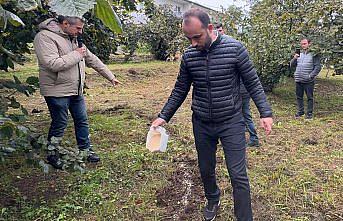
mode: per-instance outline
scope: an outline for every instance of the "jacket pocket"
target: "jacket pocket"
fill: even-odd
[[[233,96],[231,95],[227,96],[225,96],[217,98],[213,98],[212,101],[212,107],[215,109],[219,109],[217,108],[224,109],[232,109],[234,106]]]
[[[39,77],[40,85],[54,85],[57,79],[57,73],[42,71],[39,73]]]
[[[74,67],[65,71],[62,71],[58,72],[57,77],[55,84],[61,84],[70,83],[78,81],[79,77],[79,70],[77,66],[74,66]]]
[[[70,72],[64,72],[62,71],[57,73],[57,78],[55,84],[63,84],[71,81]]]

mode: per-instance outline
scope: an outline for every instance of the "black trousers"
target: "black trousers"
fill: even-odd
[[[198,119],[193,114],[193,130],[198,157],[198,163],[206,197],[208,201],[219,201],[220,197],[220,190],[216,182],[215,170],[216,164],[216,153],[218,141],[220,140],[222,144],[225,156],[225,160],[230,177],[233,190],[234,206],[234,212],[238,221],[253,221],[252,212],[249,181],[246,170],[246,160],[245,156],[246,152],[245,143],[245,124],[241,112],[239,115],[228,121],[218,123],[204,122]]]
[[[302,115],[305,113],[304,110],[304,101],[303,96],[304,98],[304,91],[306,94],[308,103],[307,104],[307,115],[312,115],[313,113],[313,100],[314,86],[314,82],[306,83],[304,83],[296,82],[296,94],[297,100],[298,114]]]

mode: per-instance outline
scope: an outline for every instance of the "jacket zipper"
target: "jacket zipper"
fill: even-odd
[[[78,66],[79,78],[78,93],[78,95],[80,95],[81,89],[81,72],[79,63],[78,62]]]
[[[79,81],[77,94],[79,97],[81,90],[80,91],[81,88],[81,74],[80,65],[80,61],[78,64],[78,70],[79,74],[78,72]],[[73,42],[72,39],[70,39],[71,45],[72,50],[74,50],[73,46]],[[83,60],[82,58],[81,62]]]
[[[78,75],[79,79],[78,88],[78,93],[77,91],[78,96],[80,96],[81,88],[81,78],[82,80],[80,66],[80,62],[78,62]],[[83,60],[82,58],[81,62]]]
[[[211,87],[209,75],[209,67],[208,63],[209,59],[209,54],[208,52],[206,59],[206,77],[209,93],[209,115],[211,120],[212,118],[212,102]]]

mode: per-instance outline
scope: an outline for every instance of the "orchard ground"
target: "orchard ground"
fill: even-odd
[[[145,139],[151,122],[163,106],[173,87],[178,71],[178,63],[148,62],[144,63],[114,64],[109,66],[123,84],[114,89],[107,81],[92,70],[88,70],[86,96],[90,125],[91,139],[96,151],[101,157],[101,162],[95,165],[87,163],[87,172],[83,174],[79,172],[51,170],[48,174],[44,174],[41,168],[27,163],[22,152],[16,153],[0,164],[0,220],[201,220],[201,210],[204,205],[204,196],[197,166],[197,161],[192,132],[190,102],[190,95],[166,128],[170,135],[167,153],[149,153],[145,147]],[[272,221],[343,220],[343,81],[343,76],[327,77],[324,70],[315,87],[315,111],[313,120],[295,119],[296,105],[294,83],[292,78],[284,78],[268,97],[274,112],[274,126],[272,134],[265,138],[262,128],[258,128],[262,147],[247,149],[247,163],[251,186],[252,202],[255,221]],[[232,191],[221,147],[217,155],[217,179],[222,192],[220,213],[217,220],[221,221],[234,220],[233,213]],[[37,92],[32,98],[20,97],[20,100],[30,112],[35,108],[43,112],[30,114],[26,123],[46,133],[49,126],[49,115],[44,100]],[[22,79],[28,76],[37,75],[37,68],[35,64],[28,64],[2,76],[10,78],[13,74]],[[73,126],[71,118],[64,139],[75,145]],[[253,104],[254,120],[258,126],[259,116]]]

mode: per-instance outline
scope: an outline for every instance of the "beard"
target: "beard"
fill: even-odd
[[[206,37],[205,42],[203,46],[199,46],[198,45],[197,50],[204,51],[208,50],[209,49],[212,42],[212,39],[208,33],[206,33]]]

